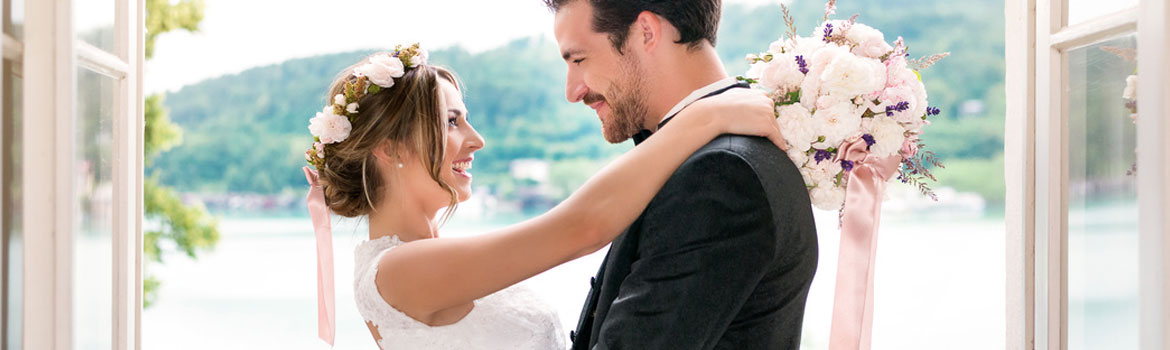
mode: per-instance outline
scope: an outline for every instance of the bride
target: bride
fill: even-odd
[[[486,144],[470,123],[458,80],[451,71],[426,64],[426,54],[417,45],[374,55],[343,71],[330,88],[331,104],[309,122],[317,142],[305,155],[318,171],[305,170],[328,210],[345,217],[368,216],[370,238],[356,247],[354,288],[358,309],[380,349],[565,349],[565,335],[553,310],[517,283],[558,265],[601,249],[630,225],[676,169],[697,149],[723,133],[763,136],[783,145],[773,112],[772,102],[760,92],[740,89],[695,102],[650,139],[613,161],[557,206],[540,216],[479,236],[443,239],[438,228],[471,193],[473,155]]]

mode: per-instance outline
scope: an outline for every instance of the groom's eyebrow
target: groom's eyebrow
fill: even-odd
[[[566,50],[562,52],[562,56],[563,60],[567,61],[573,56],[582,54],[583,52],[582,50],[574,49],[569,49],[571,50]]]

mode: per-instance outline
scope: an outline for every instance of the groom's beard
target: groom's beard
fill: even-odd
[[[613,84],[607,91],[608,101],[611,113],[609,122],[602,121],[603,133],[606,140],[613,144],[622,143],[641,131],[648,111],[645,99],[645,83],[640,65],[635,58],[627,56],[620,64],[621,76],[628,77],[624,81]],[[590,96],[586,96],[586,102],[588,105]]]

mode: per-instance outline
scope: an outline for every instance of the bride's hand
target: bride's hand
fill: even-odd
[[[781,149],[787,151],[788,146],[782,136],[775,114],[775,104],[762,90],[735,88],[718,95],[698,100],[683,111],[680,115],[690,112],[700,119],[705,120],[707,127],[718,134],[734,134],[766,137]]]

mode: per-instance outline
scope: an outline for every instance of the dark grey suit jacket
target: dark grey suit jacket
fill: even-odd
[[[714,140],[687,159],[652,200],[639,218],[613,243],[594,281],[576,331],[571,334],[574,349],[798,349],[807,294],[816,268],[818,247],[810,200],[800,173],[784,153],[765,138],[724,135]]]

